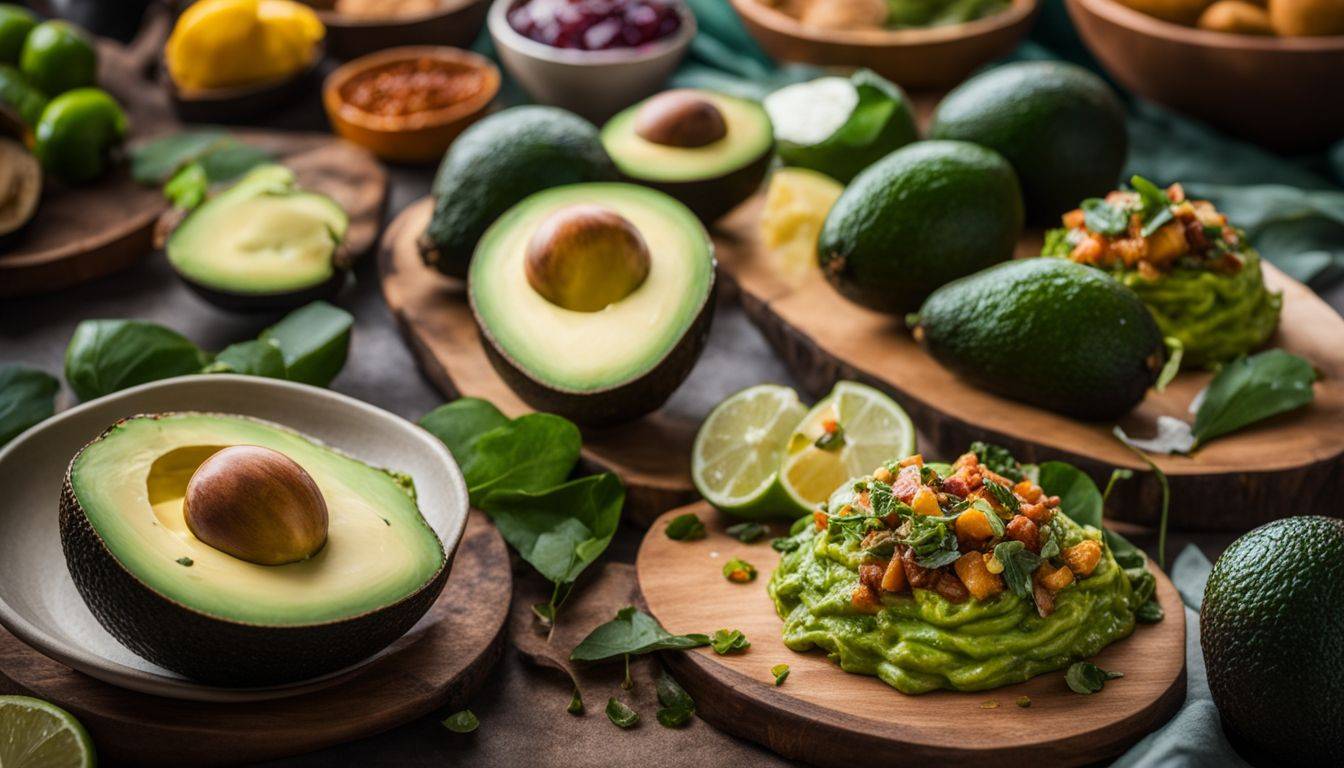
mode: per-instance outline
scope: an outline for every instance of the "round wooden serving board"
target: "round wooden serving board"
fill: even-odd
[[[87,727],[103,761],[136,765],[218,765],[255,762],[295,755],[379,733],[443,708],[460,707],[478,689],[501,654],[512,589],[510,562],[504,541],[482,513],[472,512],[444,591],[424,619],[380,657],[329,687],[295,697],[243,703],[207,703],[169,699],[124,690],[77,673],[31,649],[0,629],[0,692],[36,695],[69,710]]]
[[[1133,469],[1135,478],[1115,485],[1107,516],[1153,526],[1159,519],[1161,488],[1153,472],[1111,434],[1113,423],[1087,423],[996,396],[968,384],[927,355],[912,339],[902,319],[870,311],[839,296],[816,269],[792,286],[782,281],[766,262],[758,237],[759,196],[721,222],[714,235],[721,270],[739,286],[742,305],[807,391],[820,398],[840,379],[860,380],[888,392],[910,414],[922,438],[920,447],[927,456],[951,459],[977,439],[1007,446],[1020,461],[1064,460],[1085,469],[1098,483],[1105,483],[1114,467]],[[1170,480],[1172,524],[1187,529],[1244,530],[1279,517],[1310,512],[1332,514],[1344,492],[1344,380],[1344,319],[1309,289],[1264,262],[1267,287],[1284,294],[1280,328],[1270,344],[1307,358],[1322,373],[1314,404],[1211,442],[1191,456],[1158,456],[1153,459]],[[1200,371],[1182,373],[1161,393],[1154,391],[1119,424],[1133,437],[1152,436],[1159,414],[1191,420],[1187,406],[1212,376]],[[1041,233],[1027,233],[1017,247],[1017,257],[1040,255]]]
[[[1104,669],[1123,672],[1126,677],[1109,682],[1101,693],[1083,697],[1066,687],[1063,671],[1042,675],[1020,684],[977,693],[939,691],[917,696],[904,695],[874,677],[845,673],[820,650],[801,654],[783,646],[781,624],[765,587],[780,558],[765,538],[745,545],[723,531],[731,521],[704,502],[666,513],[653,524],[641,544],[636,565],[639,588],[647,608],[670,633],[712,632],[719,628],[740,629],[752,643],[744,653],[719,656],[708,648],[664,654],[664,660],[695,700],[698,714],[720,729],[761,744],[785,756],[821,766],[852,768],[857,765],[1018,766],[1092,764],[1120,753],[1173,716],[1185,698],[1185,617],[1180,597],[1165,575],[1156,570],[1157,596],[1167,616],[1159,624],[1137,627],[1133,635],[1106,648],[1093,660]],[[669,519],[690,510],[706,523],[707,538],[692,542],[673,541],[664,534]],[[720,569],[730,557],[739,557],[758,567],[759,579],[746,585],[726,581]],[[775,687],[770,668],[788,663],[790,673],[783,686]],[[1029,709],[1015,705],[1022,695],[1031,698]],[[785,527],[776,523],[773,535],[782,535]]]
[[[468,302],[465,283],[424,265],[416,245],[432,214],[433,201],[427,197],[410,205],[389,224],[379,249],[378,266],[384,298],[428,379],[447,397],[476,397],[488,400],[511,418],[531,411],[491,366]],[[690,476],[690,450],[698,424],[656,412],[635,421],[609,428],[583,430],[583,460],[592,469],[615,472],[627,486],[627,515],[643,526],[667,509],[698,498]]]

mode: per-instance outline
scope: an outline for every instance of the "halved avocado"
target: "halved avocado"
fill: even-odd
[[[667,195],[645,187],[616,183],[587,183],[554,188],[530,196],[505,213],[484,234],[472,258],[467,284],[470,302],[493,365],[519,396],[537,409],[557,413],[587,425],[629,420],[657,409],[682,382],[703,350],[712,317],[716,284],[712,244],[703,226],[689,209]]]
[[[14,239],[21,235],[23,229],[36,215],[41,195],[43,178],[39,162],[20,141],[5,137],[4,129],[0,127],[0,246],[6,246]]]
[[[60,528],[67,565],[78,591],[101,624],[132,651],[163,667],[207,683],[231,686],[260,686],[305,679],[340,670],[375,653],[406,632],[434,602],[447,579],[448,561],[439,539],[421,516],[407,478],[366,465],[277,425],[238,416],[183,412],[132,417],[116,423],[76,454],[67,471],[60,502]],[[259,446],[277,451],[300,465],[315,482],[325,500],[330,518],[326,544],[312,558],[285,565],[260,565],[234,557],[197,539],[186,523],[183,502],[189,480],[199,465],[224,447],[237,445]]]
[[[629,180],[656,188],[687,204],[706,224],[714,222],[757,191],[773,156],[774,142],[772,125],[766,111],[754,101],[706,90],[681,89],[660,93],[617,114],[602,129],[602,143],[621,173]]]
[[[166,250],[170,263],[186,284],[211,303],[228,309],[245,310],[288,309],[334,295],[343,284],[352,259],[342,246],[350,220],[340,205],[327,196],[298,189],[293,172],[281,165],[263,165],[252,170],[234,185],[212,197],[186,216],[167,239]]]

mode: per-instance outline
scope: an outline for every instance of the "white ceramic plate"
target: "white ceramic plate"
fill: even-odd
[[[460,470],[442,443],[417,426],[383,410],[329,390],[265,378],[220,374],[181,377],[134,387],[67,410],[23,433],[0,452],[0,625],[43,654],[88,675],[120,687],[167,697],[200,701],[243,702],[298,695],[339,682],[370,661],[317,679],[267,688],[234,689],[201,685],[150,663],[130,652],[102,628],[83,602],[69,575],[61,547],[58,522],[58,504],[65,468],[78,450],[118,419],[142,413],[193,411],[229,413],[267,420],[295,430],[372,465],[408,473],[414,479],[422,514],[441,540],[450,559],[459,542],[467,520],[468,496]]]

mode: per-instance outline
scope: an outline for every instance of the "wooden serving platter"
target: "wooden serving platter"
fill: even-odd
[[[490,401],[512,418],[531,411],[490,365],[468,303],[465,283],[424,265],[416,245],[432,214],[433,201],[427,197],[408,206],[386,229],[379,249],[378,266],[383,295],[426,377],[447,397],[479,397]],[[592,469],[615,472],[627,486],[627,515],[644,527],[664,510],[698,498],[690,476],[690,450],[698,424],[658,412],[613,428],[583,429],[583,461]]]
[[[1115,466],[1132,469],[1136,477],[1115,486],[1106,515],[1151,526],[1159,520],[1161,491],[1155,474],[1111,434],[1112,423],[1087,423],[1002,398],[970,385],[932,359],[913,341],[902,319],[870,311],[839,296],[816,269],[792,286],[782,281],[766,264],[758,238],[759,197],[721,222],[714,235],[721,269],[739,287],[741,304],[809,394],[820,398],[839,379],[859,380],[886,391],[910,414],[920,434],[925,455],[954,458],[976,439],[1005,445],[1022,461],[1064,460],[1073,463],[1104,484]],[[1186,529],[1243,530],[1283,516],[1313,512],[1331,514],[1344,492],[1344,383],[1344,319],[1306,287],[1265,262],[1266,285],[1284,294],[1280,328],[1270,343],[1309,359],[1322,373],[1313,406],[1265,422],[1211,443],[1192,456],[1155,456],[1155,461],[1171,482],[1171,524]],[[1199,371],[1182,373],[1164,392],[1153,392],[1119,424],[1133,437],[1152,436],[1159,414],[1191,419],[1187,406],[1212,376]],[[1017,257],[1040,255],[1041,234],[1029,232],[1018,245]]]
[[[783,755],[815,765],[851,768],[856,765],[1021,766],[1067,766],[1094,763],[1119,754],[1172,716],[1185,699],[1185,617],[1180,597],[1165,575],[1156,570],[1157,596],[1167,616],[1159,624],[1137,627],[1133,635],[1104,649],[1094,660],[1101,668],[1125,673],[1092,697],[1075,694],[1066,686],[1063,672],[1049,673],[1017,685],[975,693],[940,691],[918,696],[904,695],[873,677],[845,673],[821,651],[798,653],[782,645],[781,624],[765,586],[780,557],[764,539],[744,545],[723,530],[731,521],[703,502],[664,514],[651,526],[639,549],[635,571],[646,608],[672,633],[711,632],[719,628],[740,629],[752,643],[744,653],[721,656],[706,648],[664,655],[664,660],[697,703],[697,714],[724,731],[759,743]],[[692,542],[673,541],[664,534],[669,519],[690,510],[706,523],[707,538]],[[759,568],[759,579],[743,586],[724,579],[721,565],[738,556]],[[769,669],[782,662],[791,668],[784,685],[776,687]],[[1031,699],[1028,709],[1015,704],[1022,695]]]
[[[183,701],[128,691],[82,675],[36,652],[0,628],[0,692],[38,696],[71,711],[89,730],[101,761],[127,765],[202,766],[249,763],[299,754],[379,733],[439,710],[460,707],[478,690],[502,652],[513,584],[509,556],[503,538],[481,513],[472,511],[443,593],[424,619],[391,647],[390,651],[334,685],[304,695],[242,704]]]

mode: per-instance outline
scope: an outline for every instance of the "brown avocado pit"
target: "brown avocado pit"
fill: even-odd
[[[634,130],[638,136],[654,144],[684,148],[696,148],[712,144],[725,138],[728,131],[727,123],[720,109],[708,99],[694,90],[680,89],[665,92],[649,99],[639,108],[635,117]]]
[[[303,561],[315,555],[327,543],[328,513],[325,501],[315,481],[300,465],[280,452],[259,446],[239,445],[221,449],[201,464],[188,482],[183,509],[187,526],[200,541],[236,558],[261,565],[274,566]]]
[[[558,307],[580,312],[596,312],[629,296],[646,280],[650,270],[651,260],[647,244],[632,223],[611,209],[591,204],[574,204],[557,210],[542,221],[530,239],[525,253],[524,266],[528,282],[536,292]]]

